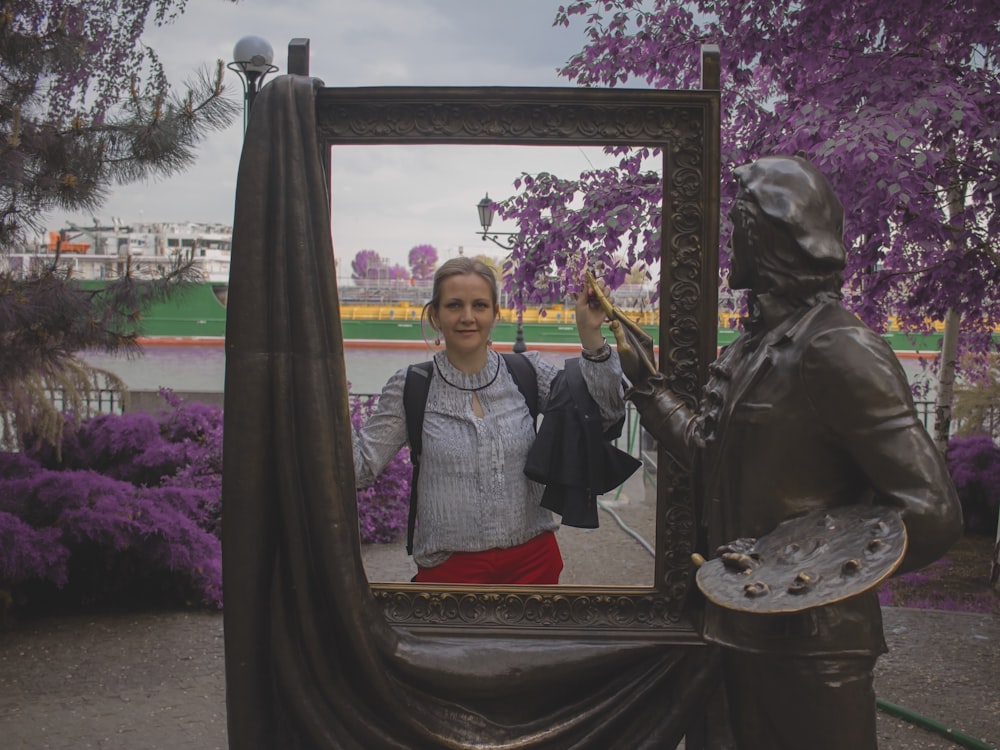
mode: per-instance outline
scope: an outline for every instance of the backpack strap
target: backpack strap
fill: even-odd
[[[406,420],[408,441],[410,449],[410,460],[413,468],[410,497],[407,533],[407,554],[412,555],[413,542],[417,505],[417,488],[419,473],[420,458],[422,450],[422,428],[426,402],[433,373],[433,362],[414,363],[408,367],[403,390],[403,403]]]
[[[502,353],[505,363],[515,383],[525,400],[533,421],[537,421],[539,410],[538,383],[537,374],[531,363],[522,353]]]
[[[407,532],[407,554],[412,556],[413,540],[417,508],[417,488],[422,447],[422,430],[425,410],[433,369],[433,361],[428,361],[408,366],[403,392],[403,405],[406,419],[407,433],[412,467],[411,488]],[[536,372],[530,361],[520,353],[503,353],[502,357],[514,381],[525,400],[537,431],[538,401],[538,385]]]

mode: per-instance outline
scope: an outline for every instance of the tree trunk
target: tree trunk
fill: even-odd
[[[994,589],[1000,588],[997,583],[1000,583],[1000,520],[998,520],[998,525],[996,543],[994,548],[992,561],[991,564],[990,581]]]
[[[944,330],[938,370],[938,385],[935,410],[934,439],[939,450],[945,454],[951,427],[951,417],[954,386],[957,364],[957,343],[961,319],[954,307],[949,307],[944,320]],[[958,244],[959,232],[958,219],[965,201],[965,184],[956,177],[949,188],[947,211],[953,234],[949,241],[952,257],[958,257],[961,250]],[[950,158],[954,159],[954,146],[949,151]]]
[[[952,404],[957,361],[957,342],[960,324],[960,315],[951,307],[945,317],[941,351],[938,366],[938,383],[935,408],[934,439],[939,450],[944,453],[946,449],[951,427]]]

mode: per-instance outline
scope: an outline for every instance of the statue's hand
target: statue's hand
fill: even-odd
[[[623,372],[633,385],[643,382],[649,377],[657,373],[652,339],[646,331],[624,316],[613,319],[609,326],[616,340],[616,344]]]

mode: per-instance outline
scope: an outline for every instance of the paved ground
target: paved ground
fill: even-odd
[[[226,746],[222,615],[196,612],[167,612],[63,617],[18,623],[0,632],[0,750],[223,750]],[[878,697],[986,742],[1000,743],[1000,617],[887,608],[885,618],[890,653],[879,661],[876,683]],[[567,567],[563,582],[644,582],[652,575],[649,553],[605,513],[599,530],[560,532]],[[880,747],[884,750],[944,750],[964,747],[944,737],[882,713],[879,720]],[[391,580],[410,576],[405,554],[397,547],[379,547],[366,550],[366,565],[371,579]],[[653,513],[639,483],[608,503],[628,528],[643,531]]]
[[[60,617],[26,624],[0,634],[0,746],[6,750],[225,750],[226,740],[222,616],[202,613],[146,613],[117,615]],[[891,653],[879,661],[876,683],[878,697],[994,745],[1000,740],[1000,619],[991,616],[953,614],[919,610],[887,609],[886,624]],[[946,750],[963,746],[912,724],[880,713],[879,730],[881,750]]]

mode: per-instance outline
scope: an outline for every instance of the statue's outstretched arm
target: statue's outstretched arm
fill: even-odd
[[[640,415],[640,422],[644,429],[650,432],[673,459],[683,466],[691,467],[695,446],[694,437],[696,412],[670,389],[663,374],[658,373],[641,380],[626,392],[626,397],[634,403]]]
[[[615,338],[623,372],[633,385],[625,394],[637,406],[642,426],[653,435],[673,458],[684,467],[692,464],[695,413],[668,387],[665,376],[656,369],[652,337],[609,300],[588,271],[586,277],[593,288],[598,304],[603,308]]]

